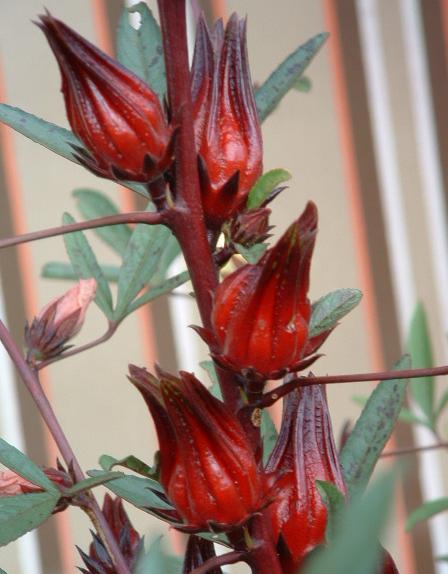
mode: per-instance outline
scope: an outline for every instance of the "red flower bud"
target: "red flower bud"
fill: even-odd
[[[192,72],[192,90],[195,118],[195,128],[197,148],[201,159],[201,169],[204,212],[208,223],[214,227],[220,227],[222,223],[243,208],[249,191],[262,172],[262,142],[260,125],[257,113],[248,63],[246,40],[246,22],[233,13],[223,34],[222,24],[218,23],[210,35],[204,20],[200,19],[198,26]]]
[[[310,202],[298,220],[294,222],[276,244],[255,264],[245,265],[231,274],[221,283],[216,292],[212,316],[212,322],[219,352],[215,358],[226,366],[237,370],[257,373],[264,379],[281,377],[287,370],[297,370],[303,360],[308,339],[308,325],[311,309],[308,297],[310,263],[317,229],[317,208]]]
[[[157,177],[168,165],[170,158],[169,146],[171,131],[167,125],[159,99],[146,83],[93,45],[61,21],[48,14],[42,16],[38,26],[43,30],[58,62],[62,77],[62,86],[68,119],[74,133],[83,143],[87,151],[82,148],[76,149],[78,160],[97,175],[111,179],[147,182]]]
[[[102,511],[123,556],[130,569],[134,568],[141,547],[142,541],[138,532],[134,529],[124,508],[122,500],[117,497],[113,497],[106,493],[104,499]],[[85,565],[87,569],[79,569],[85,574],[116,574],[116,568],[102,540],[96,534],[92,534],[94,539],[89,548],[89,555],[78,549]]]
[[[41,360],[57,356],[67,348],[65,344],[79,332],[84,322],[87,309],[96,294],[96,282],[94,278],[80,281],[63,295],[54,299],[42,308],[31,324],[25,327],[25,339],[28,350],[28,359]]]
[[[237,215],[232,221],[226,233],[230,242],[240,244],[246,247],[250,247],[258,243],[265,241],[269,236],[269,229],[270,231],[269,220],[271,210],[267,208],[258,208],[245,211]]]
[[[160,382],[143,369],[130,366],[130,380],[137,386],[149,408],[155,423],[160,447],[160,479],[168,498],[184,521],[185,530],[228,530],[244,522],[263,505],[264,486],[248,441],[239,423],[223,403],[214,397],[192,374],[181,372],[178,379],[164,373]]]
[[[296,566],[314,547],[325,542],[325,534],[327,519],[327,511],[316,486],[316,479],[331,482],[342,492],[346,492],[334,441],[324,386],[308,386],[289,394],[285,400],[284,412],[279,437],[266,466],[266,472],[277,473],[277,497],[267,509],[271,516],[274,535],[277,537],[281,534]]]

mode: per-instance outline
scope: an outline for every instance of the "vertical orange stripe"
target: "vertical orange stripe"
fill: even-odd
[[[0,144],[2,152],[5,172],[6,185],[11,211],[14,233],[21,234],[28,232],[26,220],[24,201],[16,158],[12,130],[0,123]],[[24,297],[24,304],[26,316],[30,319],[36,314],[38,305],[36,288],[34,288],[35,276],[33,272],[33,264],[31,250],[28,244],[23,244],[16,247]],[[73,547],[68,515],[61,513],[55,517],[59,540],[60,550],[63,570],[67,574],[73,572],[75,567]],[[43,424],[43,431],[47,461],[50,466],[54,466],[58,453],[56,446],[47,428]],[[0,65],[0,101],[6,101],[6,90],[3,69]],[[42,372],[40,377],[46,390],[47,395],[51,400],[51,391],[49,377],[47,372]]]
[[[211,8],[212,16],[214,20],[220,18],[222,18],[225,22],[227,15],[227,13],[226,0],[211,0]]]
[[[337,15],[336,0],[323,0],[325,24],[327,30],[330,34],[329,47],[335,97],[335,103],[338,120],[343,163],[347,185],[350,212],[352,223],[357,265],[363,292],[363,309],[369,336],[372,364],[375,369],[382,369],[384,365],[384,358],[382,350],[381,337],[378,320],[378,310],[375,298],[375,289],[369,255],[368,242],[362,207],[362,191],[357,164],[347,88],[347,82],[341,40],[341,32]],[[399,488],[396,505],[396,510],[399,521],[403,526],[398,535],[405,571],[410,574],[416,574],[415,565],[411,546],[412,542],[411,537],[404,532],[404,523],[406,515],[402,490]],[[394,441],[393,436],[389,442],[393,445]]]
[[[156,360],[156,349],[155,336],[152,318],[151,309],[148,305],[136,312],[140,325],[140,334],[136,334],[136,339],[142,341],[145,360],[151,369]],[[94,25],[98,40],[99,47],[109,54],[113,54],[113,43],[107,21],[107,17],[106,0],[92,0],[92,9]],[[123,211],[131,211],[135,209],[134,196],[132,191],[124,187],[120,187],[121,205]]]

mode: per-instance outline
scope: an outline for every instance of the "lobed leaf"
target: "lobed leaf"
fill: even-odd
[[[433,365],[433,358],[427,320],[425,310],[420,302],[415,309],[411,322],[407,345],[407,349],[411,357],[414,368],[431,368]],[[427,422],[427,426],[435,431],[435,426],[436,416],[434,410],[434,405],[435,383],[433,377],[423,377],[411,380],[410,385],[413,398]]]
[[[59,493],[49,492],[44,492],[40,493],[33,493],[14,496],[0,497],[0,546],[3,546],[15,540],[43,523],[52,513],[59,499]]]
[[[320,33],[315,36],[299,47],[286,58],[260,87],[255,91],[255,99],[258,112],[261,121],[263,121],[269,116],[289,90],[294,87],[312,60],[324,43],[328,37],[328,33]]]
[[[117,59],[126,67],[143,79],[158,95],[162,102],[166,91],[166,81],[165,66],[163,54],[162,39],[160,28],[151,11],[144,1],[129,8],[125,8],[121,16],[117,31]],[[138,30],[131,25],[129,15],[137,12],[140,16],[140,24]]]
[[[75,281],[79,278],[77,274],[70,263],[51,261],[53,262],[47,262],[42,268],[41,275],[44,278]],[[109,282],[117,282],[119,274],[119,267],[114,265],[109,265],[101,264],[100,268],[105,279]]]
[[[129,314],[143,305],[153,300],[158,297],[171,292],[176,288],[190,280],[189,272],[185,271],[167,279],[161,284],[150,288],[142,295],[133,301],[129,306],[126,314]]]
[[[309,326],[310,331],[309,336],[314,337],[336,326],[339,321],[358,305],[362,297],[362,293],[359,289],[343,288],[329,293],[313,303],[312,309],[312,313]]]
[[[269,171],[259,177],[250,191],[247,201],[247,209],[259,208],[267,199],[274,190],[281,184],[290,180],[292,176],[287,170],[280,168]]]
[[[59,497],[59,490],[40,468],[24,454],[16,448],[8,443],[4,440],[0,438],[0,463],[12,470],[22,477],[28,480],[33,484],[40,487],[46,491],[57,494]]]
[[[121,212],[114,203],[104,193],[91,189],[77,189],[73,191],[73,196],[77,199],[79,211],[86,220],[102,217],[116,215]],[[98,235],[102,240],[121,256],[125,253],[127,245],[132,234],[132,229],[128,224],[124,224],[93,229],[94,233]]]
[[[363,410],[347,440],[340,454],[340,459],[346,484],[350,495],[353,496],[365,489],[379,457],[384,447],[392,433],[404,401],[408,380],[394,380],[384,381],[378,384],[370,396]],[[394,369],[406,369],[410,367],[410,356],[405,356],[395,365]]]
[[[74,270],[78,278],[88,279],[93,277],[97,282],[97,289],[95,301],[108,319],[112,319],[113,315],[113,307],[112,296],[108,282],[104,276],[93,251],[84,234],[80,231],[64,235],[64,241],[66,250]],[[76,221],[70,214],[65,213],[63,217],[63,224],[70,224]]]
[[[410,531],[417,523],[430,518],[440,513],[448,510],[448,497],[443,497],[437,499],[425,502],[411,513],[406,522],[406,530]]]

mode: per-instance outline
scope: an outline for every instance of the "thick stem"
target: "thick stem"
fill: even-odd
[[[0,249],[24,243],[66,234],[84,230],[129,223],[163,224],[165,221],[164,215],[160,213],[144,212],[128,212],[130,213],[121,214],[93,219],[88,221],[75,223],[51,228],[43,230],[6,238],[0,241]]]
[[[276,550],[270,526],[270,522],[264,514],[260,514],[253,517],[250,529],[250,533],[254,544],[249,553],[248,562],[251,566],[255,574],[282,574],[282,568]]]
[[[207,560],[204,564],[199,567],[194,569],[190,574],[205,574],[209,572],[213,569],[221,566],[233,564],[243,561],[246,561],[247,553],[242,551],[234,551],[220,556],[216,556]]]
[[[64,460],[67,466],[72,468],[76,480],[80,481],[84,479],[84,474],[76,457],[52,408],[43,390],[36,372],[28,365],[3,322],[0,319],[0,340],[4,346],[32,397]],[[117,574],[131,574],[110,528],[105,519],[98,504],[90,492],[89,499],[89,508],[95,519],[94,523],[98,530],[99,535],[108,549],[117,569]]]
[[[377,372],[324,376],[312,376],[314,375],[299,377],[282,385],[263,395],[253,406],[264,408],[271,406],[277,401],[297,388],[308,386],[324,384],[339,384],[363,382],[373,382],[387,380],[421,378],[443,375],[448,375],[448,366],[439,366],[441,367],[415,369],[395,370]]]

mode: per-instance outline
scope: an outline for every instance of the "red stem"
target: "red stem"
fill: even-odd
[[[78,482],[84,479],[84,474],[76,457],[53,410],[51,405],[43,390],[36,372],[28,365],[3,322],[0,319],[0,340],[5,348],[16,367],[24,383],[32,397],[62,456],[67,466],[73,468],[75,478]],[[87,513],[92,516],[92,520],[97,529],[100,536],[108,549],[117,569],[117,574],[130,574],[130,571],[119,548],[114,536],[99,506],[92,493],[89,493]]]
[[[144,223],[153,225],[165,223],[165,218],[163,214],[150,212],[131,212],[127,213],[93,219],[88,221],[75,223],[56,227],[11,237],[0,240],[0,249],[3,248],[29,242],[84,230],[129,223]]]
[[[278,400],[298,388],[308,386],[323,384],[337,384],[361,382],[416,378],[424,378],[448,374],[448,366],[439,366],[441,367],[415,369],[395,370],[377,372],[324,376],[307,376],[299,377],[268,392],[257,402],[250,406],[263,408],[271,406]]]
[[[384,458],[396,456],[400,456],[410,454],[435,450],[442,448],[448,449],[448,442],[442,442],[432,445],[425,446],[419,447],[411,447],[389,451],[383,452],[380,456],[380,458]]]
[[[226,565],[234,564],[242,561],[246,561],[247,557],[247,553],[243,551],[234,551],[220,556],[216,556],[209,559],[202,565],[195,569],[189,574],[205,574],[211,570],[218,567]]]

